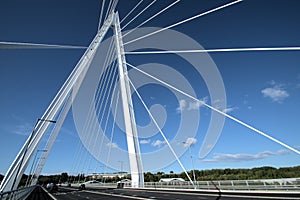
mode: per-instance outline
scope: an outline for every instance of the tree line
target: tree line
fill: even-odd
[[[261,167],[249,169],[232,169],[228,168],[224,169],[199,170],[194,170],[196,180],[199,181],[222,180],[246,180],[265,179],[269,179],[292,178],[296,178],[300,177],[300,166],[293,167],[277,168],[265,166],[266,167]],[[155,175],[149,172],[145,173],[145,182],[154,182],[158,181],[162,178],[182,178],[188,180],[184,172],[177,174],[171,172],[167,174],[163,172],[157,172]],[[193,172],[189,170],[188,174],[193,180]]]
[[[249,169],[232,169],[228,168],[224,169],[198,170],[194,170],[195,176],[197,181],[225,180],[244,180],[267,179],[292,178],[300,178],[300,166],[291,167],[277,168],[266,166],[264,167],[260,167]],[[88,182],[89,178],[83,174],[73,175],[69,175],[65,172],[60,174],[54,175],[47,175],[49,176],[41,175],[38,180],[41,185],[49,183],[82,182],[87,181]],[[182,178],[188,180],[184,172],[180,173],[175,173],[171,170],[169,173],[161,172],[154,173],[148,172],[144,173],[144,182],[158,182],[162,178]],[[121,178],[117,176],[115,177],[102,179],[98,179],[98,181],[107,183],[112,182],[117,182],[121,180]],[[20,183],[21,186],[25,184],[29,176],[24,174]],[[193,180],[193,171],[188,171],[188,173]],[[130,174],[122,178],[126,178],[130,179]],[[2,182],[3,176],[0,174],[0,179]]]

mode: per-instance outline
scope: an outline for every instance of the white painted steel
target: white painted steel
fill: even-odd
[[[121,95],[125,124],[127,142],[129,158],[131,174],[132,183],[132,187],[136,188],[143,187],[144,182],[144,178],[142,166],[142,162],[141,158],[139,145],[137,132],[132,102],[129,82],[128,81],[126,61],[124,50],[120,25],[118,13],[115,13],[115,20],[113,28],[114,28],[114,35],[116,44],[117,58],[118,60],[119,78]]]

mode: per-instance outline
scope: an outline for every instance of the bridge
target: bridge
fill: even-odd
[[[221,199],[259,198],[263,197],[272,199],[286,197],[295,198],[299,197],[299,185],[296,179],[290,188],[278,189],[265,192],[266,187],[259,188],[254,193],[246,180],[245,188],[231,180],[230,184],[221,181],[201,182],[196,181],[195,174],[191,175],[180,158],[185,152],[189,151],[192,165],[194,165],[191,147],[196,141],[195,136],[199,130],[200,108],[203,107],[211,111],[211,119],[199,153],[199,158],[205,158],[215,146],[221,134],[225,120],[228,119],[240,126],[244,127],[290,152],[300,155],[300,151],[296,148],[245,122],[230,114],[227,107],[225,90],[223,81],[213,60],[208,53],[237,52],[248,52],[299,51],[300,47],[272,47],[205,49],[198,43],[171,29],[215,12],[219,12],[241,5],[243,0],[238,0],[229,2],[162,28],[140,28],[145,24],[175,6],[180,0],[173,1],[133,29],[125,30],[131,23],[150,8],[155,1],[148,2],[140,12],[136,12],[143,0],[137,2],[135,6],[121,19],[117,8],[118,0],[107,1],[103,0],[101,6],[98,31],[88,47],[26,43],[6,42],[0,42],[1,47],[5,49],[85,49],[84,53],[42,116],[38,118],[30,135],[9,168],[0,186],[1,198],[6,199],[22,199],[26,198],[49,199],[77,199],[84,198],[129,199],[192,199],[196,198],[213,199]],[[38,181],[47,160],[71,108],[72,108],[73,118],[81,143],[76,154],[78,161],[74,166],[74,172],[84,171],[89,172],[92,167],[96,172],[101,164],[104,169],[117,169],[119,165],[123,173],[123,167],[129,168],[131,181],[127,188],[117,188],[117,185],[102,185],[98,187],[88,187],[84,190],[79,189],[81,185],[61,186],[51,194],[45,188],[38,185]],[[162,64],[155,65],[151,63],[138,66],[131,63],[130,56],[165,55],[176,54],[181,58],[188,61],[203,78],[210,96],[210,103],[204,98],[200,98],[183,76],[172,68],[162,68]],[[145,87],[150,83],[166,88],[172,92],[179,102],[179,106],[176,110],[178,115],[181,120],[178,133],[175,135],[166,130],[165,109],[160,106],[148,107],[142,92],[138,88]],[[185,183],[168,184],[148,183],[144,181],[144,171],[162,168],[172,164],[174,160],[187,177]],[[160,151],[154,152],[141,151],[140,144],[150,142],[143,138],[160,136],[152,145],[162,147]],[[139,126],[137,121],[142,122],[139,112],[142,108],[151,123],[147,126]],[[25,171],[30,172],[24,187],[19,187],[23,175]],[[125,144],[127,149],[122,149],[114,142],[116,137],[121,141],[120,146]],[[126,24],[122,23],[135,12],[136,14]],[[165,33],[165,37],[161,37],[152,38],[161,33]],[[199,56],[201,62],[206,64],[206,70],[199,63]],[[167,100],[165,107],[172,105],[171,100]],[[164,158],[154,163],[159,156]],[[197,53],[197,56],[193,58],[189,55]],[[91,157],[84,157],[85,152]],[[185,105],[190,101],[189,108]],[[148,89],[152,92],[160,91]],[[182,39],[184,42],[176,42]]]

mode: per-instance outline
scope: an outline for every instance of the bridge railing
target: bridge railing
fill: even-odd
[[[0,200],[23,200],[27,198],[35,188],[37,186],[32,186],[28,187],[20,188],[19,189],[6,192],[0,193]]]
[[[190,182],[186,181],[162,182],[144,182],[144,188],[150,188],[154,189],[158,188],[181,189],[189,189],[210,190],[217,190],[250,191],[254,191],[258,190],[267,191],[295,191],[300,192],[300,178],[288,178],[284,179],[276,179],[254,180],[227,180],[205,181],[198,181],[194,182],[194,187]],[[86,185],[86,187],[110,187],[114,188],[118,187],[118,183],[101,183],[97,184],[91,185]],[[129,188],[131,187],[131,183],[126,181],[122,187]],[[79,187],[81,184],[72,184],[73,187]]]
[[[254,190],[262,190],[269,191],[273,190],[294,191],[300,191],[300,178],[295,178],[291,179],[277,179],[255,180],[231,180],[209,181],[196,181],[193,186],[190,182],[184,181],[186,182],[145,182],[144,187],[147,188],[159,188],[182,189],[191,189],[216,190]]]

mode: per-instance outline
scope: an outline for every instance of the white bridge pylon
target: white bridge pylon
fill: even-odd
[[[120,89],[121,93],[126,132],[132,182],[132,187],[143,187],[144,181],[141,158],[133,108],[129,83],[127,75],[127,68],[123,44],[118,13],[112,12],[107,18],[91,43],[55,97],[52,101],[43,115],[37,122],[33,131],[21,149],[8,170],[0,186],[0,192],[11,191],[17,189],[22,176],[42,139],[45,135],[52,121],[58,118],[59,122],[53,130],[56,134],[53,135],[47,147],[47,151],[44,161],[47,158],[63,122],[69,109],[86,74],[98,48],[110,27],[114,30],[115,50],[117,54],[117,58],[119,74]],[[35,184],[41,172],[43,166],[39,166],[39,169],[31,183],[31,184]],[[62,111],[65,114],[61,114]]]
[[[132,101],[128,77],[126,61],[124,50],[123,42],[118,13],[116,13],[114,17],[115,21],[113,29],[114,29],[114,35],[116,43],[117,56],[118,64],[119,77],[120,87],[124,117],[128,150],[131,175],[132,187],[136,188],[139,187],[143,187],[144,183],[144,177],[142,168],[142,164],[139,145],[138,137]]]

